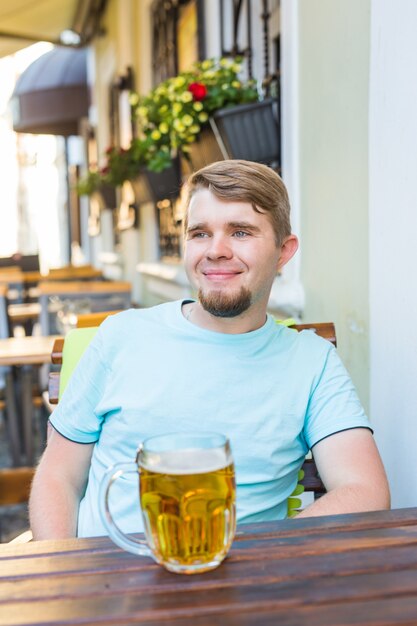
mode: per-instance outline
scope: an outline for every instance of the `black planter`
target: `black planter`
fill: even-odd
[[[224,158],[243,159],[262,163],[278,167],[280,163],[280,131],[276,112],[274,109],[277,103],[272,98],[262,101],[221,109],[212,114],[214,130],[219,135],[223,150]]]
[[[188,175],[197,170],[211,163],[225,159],[214,134],[210,126],[206,126],[199,135],[198,141],[190,145],[189,160],[182,156],[182,167],[184,175]]]
[[[116,192],[115,188],[107,184],[103,184],[99,187],[98,191],[102,197],[104,206],[109,209],[114,209],[117,205]]]
[[[180,192],[181,180],[179,159],[174,159],[172,166],[158,173],[143,169],[137,178],[132,183],[134,189],[136,200],[139,204],[147,202],[157,202],[166,199],[172,200],[178,197]]]
[[[183,173],[187,175],[213,162],[225,159],[241,159],[263,163],[275,167],[280,167],[280,131],[275,110],[276,102],[270,98],[261,102],[257,102],[220,109],[213,114],[210,124],[203,129],[195,143],[190,145],[189,159],[182,158],[182,165]]]

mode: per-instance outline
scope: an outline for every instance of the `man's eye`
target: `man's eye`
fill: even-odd
[[[205,232],[201,232],[197,231],[189,234],[189,238],[195,239],[196,238],[204,238],[208,236],[209,235]]]
[[[234,232],[234,236],[238,238],[244,238],[249,235],[249,233],[245,231],[239,230],[241,231],[236,231]]]

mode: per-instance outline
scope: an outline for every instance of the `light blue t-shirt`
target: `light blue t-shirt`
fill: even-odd
[[[369,426],[351,381],[333,346],[310,331],[297,332],[280,325],[270,316],[260,329],[244,334],[224,334],[200,328],[185,319],[181,311],[182,302],[176,301],[145,309],[130,310],[108,318],[102,325],[81,359],[58,406],[49,418],[54,428],[67,438],[80,443],[95,443],[86,491],[79,508],[78,536],[95,536],[107,534],[100,518],[98,506],[98,485],[105,469],[115,463],[135,460],[138,443],[151,436],[176,431],[196,432],[213,431],[225,434],[230,440],[236,468],[238,523],[283,519],[287,512],[287,499],[297,484],[297,474],[308,450],[321,439],[344,429]],[[138,478],[132,474],[123,477],[112,486],[111,510],[116,521],[124,532],[138,532],[143,530],[138,501]]]

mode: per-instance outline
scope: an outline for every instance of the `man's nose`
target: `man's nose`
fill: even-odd
[[[225,258],[231,258],[233,255],[232,248],[229,241],[227,237],[220,235],[219,236],[213,235],[209,240],[209,244],[206,253],[208,258],[212,259]]]

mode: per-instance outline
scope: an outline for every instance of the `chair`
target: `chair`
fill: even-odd
[[[312,493],[315,500],[326,492],[325,487],[320,478],[313,458],[310,452],[307,456],[299,473],[298,478],[298,483],[295,489],[288,499],[288,517],[295,517],[304,505],[301,496],[305,493]],[[292,318],[286,320],[277,320],[277,323],[282,324],[299,332],[303,330],[309,330],[314,332],[323,338],[329,341],[336,347],[337,345],[334,323],[296,324]]]
[[[97,328],[80,328],[72,331],[66,336],[65,340],[61,338],[55,341],[52,354],[52,362],[61,366],[61,373],[57,372],[51,373],[49,377],[49,403],[57,404],[65,388],[71,374],[83,352],[97,331]],[[319,476],[313,459],[307,457],[299,474],[299,482],[295,490],[288,500],[288,514],[291,518],[296,515],[302,504],[300,496],[303,493],[312,493],[315,498],[325,494],[326,490]],[[297,331],[308,329],[315,332],[320,336],[326,339],[336,346],[335,328],[333,323],[296,324],[290,319],[288,326]]]
[[[9,299],[17,303],[23,302],[24,294],[24,275],[20,268],[16,266],[9,267],[4,267],[0,268],[0,284],[8,286],[8,295]]]
[[[55,340],[51,359],[54,364],[61,365],[60,372],[51,372],[49,378],[49,400],[50,404],[57,404],[62,395],[65,388],[72,373],[85,350],[97,331],[99,327],[87,327],[74,329],[68,333],[65,339],[59,339]]]
[[[111,311],[81,314],[77,315],[77,328],[95,327],[98,326],[109,316],[121,312],[118,310],[114,311]]]
[[[11,506],[28,502],[31,484],[35,472],[35,468],[29,467],[17,467],[13,468],[4,468],[0,469],[0,507]],[[26,531],[10,542],[27,542],[33,537],[30,531]],[[0,539],[3,539],[3,532],[0,524]],[[0,515],[0,522],[2,516]]]
[[[39,271],[39,254],[27,255],[22,255],[17,253],[9,257],[0,257],[0,268],[19,267],[23,272],[30,271]]]
[[[116,281],[70,281],[64,282],[42,281],[39,285],[39,300],[41,307],[39,320],[42,334],[46,335],[53,334],[62,334],[62,329],[57,328],[56,316],[59,309],[66,305],[75,318],[80,307],[83,303],[89,312],[98,312],[122,310],[131,307],[131,286],[130,282]]]

